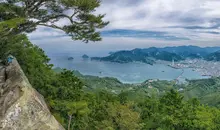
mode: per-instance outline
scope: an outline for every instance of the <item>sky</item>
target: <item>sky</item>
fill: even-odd
[[[110,21],[110,24],[105,28],[101,30],[103,40],[99,42],[84,43],[80,41],[73,41],[61,31],[47,28],[39,26],[35,32],[28,34],[32,42],[38,45],[47,51],[79,51],[86,52],[91,51],[96,52],[116,50],[140,48],[145,48],[153,46],[159,47],[170,46],[193,45],[205,47],[206,46],[220,46],[220,0],[102,0],[101,6],[96,10],[95,14],[106,14],[105,21]],[[68,22],[64,20],[60,20],[57,24],[62,25]]]

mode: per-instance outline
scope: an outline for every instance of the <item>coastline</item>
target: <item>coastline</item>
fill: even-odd
[[[142,62],[132,62],[123,64],[119,63],[102,61],[90,61],[89,59],[90,62],[82,60],[75,60],[71,61],[63,60],[63,62],[60,62],[60,60],[53,60],[56,61],[51,63],[55,65],[55,67],[57,67],[66,68],[72,70],[78,70],[81,74],[86,75],[94,76],[102,78],[106,77],[110,77],[116,78],[121,82],[127,84],[138,84],[142,83],[147,80],[152,79],[156,79],[170,81],[177,81],[184,82],[185,77],[190,77],[186,79],[192,80],[196,79],[200,79],[209,78],[211,77],[206,77],[201,75],[197,69],[193,71],[193,67],[187,67],[179,68],[170,66],[171,62],[165,61],[160,61],[158,60],[153,66]],[[185,76],[182,78],[183,74]],[[190,68],[189,70],[187,69]]]

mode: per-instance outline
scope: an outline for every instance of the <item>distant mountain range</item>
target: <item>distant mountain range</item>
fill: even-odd
[[[121,63],[137,62],[141,62],[149,64],[151,64],[151,65],[155,63],[155,60],[159,60],[170,61],[174,60],[175,61],[179,61],[184,60],[188,58],[195,59],[202,59],[210,61],[220,61],[220,47],[209,47],[203,48],[195,46],[180,46],[176,47],[172,47],[158,48],[154,47],[143,49],[136,48],[136,49],[131,50],[127,51],[124,50],[115,52],[111,52],[109,56],[103,57],[91,57],[91,60],[105,61]]]

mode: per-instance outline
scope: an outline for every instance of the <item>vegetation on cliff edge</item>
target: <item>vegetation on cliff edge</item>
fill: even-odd
[[[183,96],[176,91],[171,90],[160,96],[151,95],[135,98],[139,100],[133,100],[137,95],[130,97],[129,92],[112,93],[104,90],[90,91],[84,90],[86,82],[76,77],[72,71],[64,70],[60,73],[55,73],[52,69],[52,65],[49,64],[49,59],[45,54],[43,50],[30,42],[27,37],[23,32],[31,32],[35,30],[38,25],[45,26],[62,30],[76,40],[82,40],[86,42],[101,40],[99,33],[95,30],[105,26],[107,23],[102,21],[103,15],[95,15],[92,13],[100,4],[100,0],[42,0],[38,1],[22,0],[7,0],[0,3],[0,35],[0,58],[3,59],[9,54],[14,55],[17,59],[33,87],[34,87],[44,96],[49,107],[52,113],[61,124],[67,129],[71,130],[75,129],[80,130],[94,129],[113,130],[134,130],[145,129],[156,130],[179,130],[192,129],[190,130],[205,129],[209,130],[216,129],[220,129],[220,110],[214,107],[211,107],[200,104],[198,100],[192,99],[185,101]],[[71,24],[61,27],[56,26],[54,23],[63,18],[70,20]],[[67,16],[64,12],[69,9],[72,11],[72,16]],[[32,21],[29,19],[36,19],[36,21]],[[75,17],[78,20],[74,21]],[[47,24],[49,21],[51,24]]]

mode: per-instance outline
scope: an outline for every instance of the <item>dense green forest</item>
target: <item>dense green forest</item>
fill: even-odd
[[[84,87],[83,89],[87,91],[98,91],[102,90],[107,91],[114,94],[119,94],[122,92],[127,92],[129,96],[127,97],[130,99],[137,99],[137,101],[142,99],[138,97],[155,96],[159,97],[163,95],[173,89],[173,90],[177,91],[182,95],[184,96],[184,100],[188,100],[193,98],[197,98],[201,103],[211,106],[220,107],[220,95],[219,97],[220,89],[220,78],[216,77],[211,78],[207,79],[191,80],[187,80],[187,83],[180,84],[176,84],[176,82],[174,81],[158,80],[146,80],[145,82],[136,84],[125,84],[121,82],[117,79],[116,78],[106,77],[102,78],[95,76],[82,75],[77,71],[73,71],[74,75],[76,75],[83,83],[84,81]],[[59,73],[63,71],[64,70],[58,67],[59,68],[52,69],[56,72]]]
[[[219,88],[218,79],[210,79],[206,81],[201,80],[197,81],[190,81],[187,86],[179,86],[179,89],[183,87],[185,91],[179,93],[177,87],[174,83],[165,81],[146,82],[138,86],[120,83],[117,79],[107,78],[100,79],[96,77],[85,77],[76,72],[68,70],[63,70],[58,73],[52,69],[53,65],[49,64],[50,59],[45,54],[43,50],[37,46],[32,44],[24,32],[30,32],[36,29],[37,25],[44,25],[49,21],[57,20],[67,16],[62,15],[66,8],[71,8],[76,9],[77,13],[74,13],[79,19],[75,22],[69,17],[73,24],[62,28],[50,25],[53,28],[59,28],[71,36],[76,40],[91,41],[101,40],[98,33],[94,29],[104,27],[107,23],[102,21],[103,15],[94,16],[91,12],[100,5],[98,0],[74,0],[61,0],[57,3],[52,0],[42,1],[16,0],[8,0],[0,3],[0,13],[1,17],[0,22],[0,59],[4,59],[10,54],[16,57],[18,61],[33,87],[43,95],[52,113],[55,117],[66,129],[73,130],[147,130],[216,130],[220,129],[220,111],[217,107],[201,104],[198,99],[205,98],[208,102],[213,93],[217,97],[217,91]],[[28,20],[31,18],[35,18],[42,22],[35,23]],[[23,6],[18,6],[16,2],[24,2]],[[196,99],[191,95],[196,95]],[[40,6],[47,7],[42,9]],[[191,93],[183,93],[188,91]],[[47,6],[44,6],[45,2]],[[82,24],[79,22],[85,22]]]

